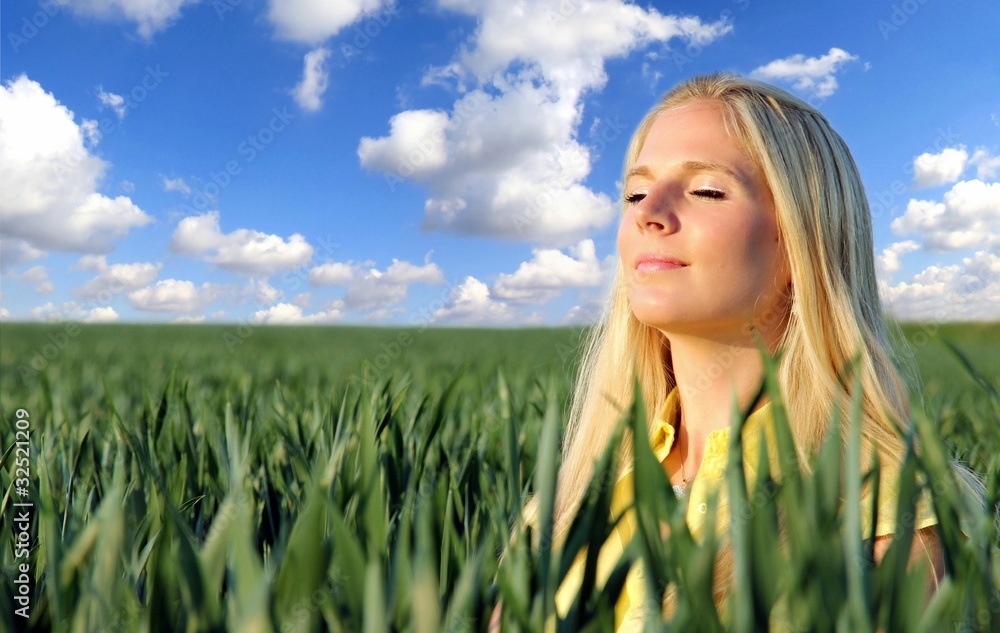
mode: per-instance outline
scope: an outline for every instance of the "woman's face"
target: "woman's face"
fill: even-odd
[[[771,195],[759,170],[725,131],[721,106],[712,101],[692,101],[663,112],[655,119],[639,155],[623,186],[627,204],[618,231],[618,244],[630,306],[638,320],[665,333],[698,333],[716,336],[746,331],[746,324],[752,319],[759,327],[776,326],[784,316],[791,277],[779,235]]]

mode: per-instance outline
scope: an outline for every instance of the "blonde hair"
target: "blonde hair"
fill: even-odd
[[[772,195],[781,242],[785,245],[792,280],[794,313],[787,304],[781,313],[766,316],[785,328],[777,344],[782,351],[777,375],[803,469],[826,435],[834,406],[846,415],[850,397],[849,366],[856,357],[860,371],[863,457],[877,450],[882,468],[897,469],[905,456],[905,444],[893,425],[907,426],[910,412],[907,385],[899,369],[915,376],[911,356],[894,354],[876,282],[870,210],[859,173],[846,143],[817,109],[780,88],[732,74],[717,74],[692,78],[671,89],[641,122],[631,140],[625,160],[624,174],[632,168],[656,117],[664,111],[697,99],[720,104],[727,131],[763,175]],[[647,411],[659,411],[675,383],[669,342],[661,332],[640,322],[631,312],[619,261],[604,312],[585,343],[565,437],[557,490],[553,540],[561,544],[585,493],[596,460],[607,446],[617,421],[633,399],[633,381],[637,378]],[[631,461],[630,438],[624,438],[621,470]],[[530,503],[525,514],[532,517],[534,509]]]

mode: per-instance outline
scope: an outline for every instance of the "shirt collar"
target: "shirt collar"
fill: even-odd
[[[675,439],[676,428],[680,411],[679,394],[676,386],[669,393],[654,422],[650,437],[651,448],[658,461],[662,463],[670,453]],[[714,430],[707,436],[702,466],[700,471],[707,475],[721,477],[725,467],[729,444],[729,427]],[[744,428],[743,438],[755,444],[761,428],[770,424],[771,418],[771,402],[767,401],[747,418]]]

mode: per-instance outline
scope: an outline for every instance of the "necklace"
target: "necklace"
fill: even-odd
[[[682,484],[673,484],[672,487],[676,496],[680,498],[684,497],[688,480],[686,474],[685,463],[683,452],[683,446],[679,446],[678,450],[681,463]],[[680,433],[678,433],[678,440],[680,440]]]

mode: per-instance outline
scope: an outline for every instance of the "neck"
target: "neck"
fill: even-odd
[[[740,410],[746,410],[756,394],[764,374],[763,362],[751,334],[747,332],[727,339],[712,338],[683,334],[666,334],[670,342],[671,359],[680,402],[680,420],[677,441],[683,448],[683,467],[690,477],[696,471],[702,460],[706,438],[711,432],[731,426],[734,397]],[[766,341],[769,351],[773,351],[777,341]],[[758,403],[755,410],[764,403]]]

